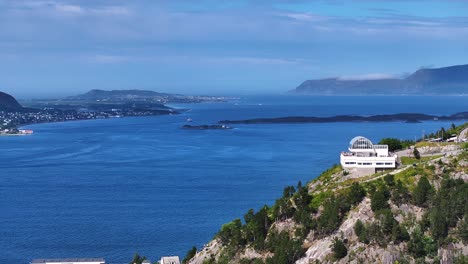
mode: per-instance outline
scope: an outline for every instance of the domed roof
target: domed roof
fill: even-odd
[[[368,139],[364,137],[360,136],[358,136],[354,138],[350,141],[349,149],[374,149],[373,143]]]

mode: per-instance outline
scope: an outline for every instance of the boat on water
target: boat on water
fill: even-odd
[[[191,122],[194,121],[190,118],[187,118],[186,121],[187,122]]]

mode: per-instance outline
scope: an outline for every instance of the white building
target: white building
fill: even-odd
[[[36,259],[31,262],[31,264],[105,264],[105,260],[101,258],[80,258],[82,259],[76,258],[72,258],[74,259]]]
[[[353,138],[350,142],[349,147],[347,152],[341,152],[340,162],[343,168],[358,168],[378,170],[381,169],[392,169],[396,167],[397,163],[397,155],[391,155],[388,149],[388,145],[375,145],[368,139],[361,136]]]
[[[160,264],[180,264],[180,261],[178,256],[170,256],[168,257],[162,257],[160,261]]]

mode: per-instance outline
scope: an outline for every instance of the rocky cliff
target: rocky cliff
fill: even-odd
[[[242,220],[238,219],[224,225],[214,239],[206,245],[186,262],[191,264],[226,263],[258,264],[263,263],[296,263],[300,264],[317,263],[467,263],[468,249],[468,145],[450,146],[450,155],[443,156],[437,155],[433,159],[388,172],[359,177],[343,170],[340,166],[334,166],[306,185],[290,186],[285,189],[283,195],[273,206],[262,208],[256,212],[249,210]]]

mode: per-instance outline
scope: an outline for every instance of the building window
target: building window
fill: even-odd
[[[378,163],[375,164],[377,165],[384,165],[384,163],[382,163],[378,162]]]
[[[363,165],[372,165],[372,163],[363,163]]]
[[[362,163],[358,163],[358,165],[362,165]]]
[[[385,163],[385,165],[393,165],[393,163]]]
[[[345,164],[350,165],[356,164],[356,162],[345,162]]]

